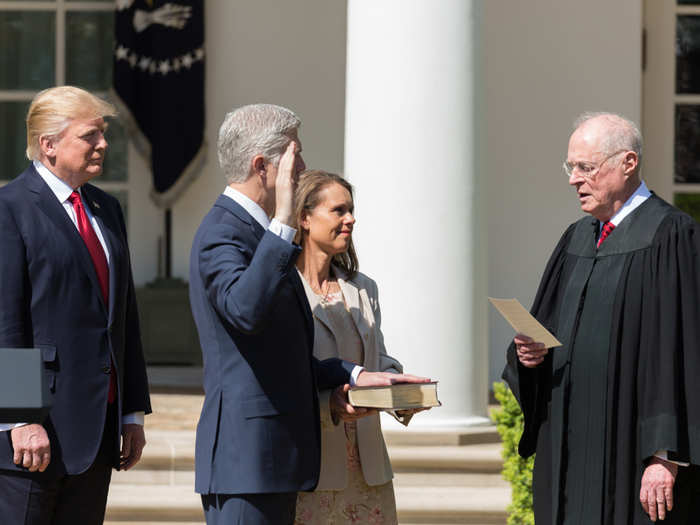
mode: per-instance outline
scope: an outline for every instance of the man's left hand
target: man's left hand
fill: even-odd
[[[143,425],[137,424],[124,424],[122,428],[122,445],[120,455],[120,469],[124,470],[128,470],[134,466],[140,459],[146,442]]]
[[[399,374],[387,372],[369,372],[365,370],[362,370],[357,378],[355,386],[386,386],[399,383],[427,383],[431,381],[430,379],[409,374]]]
[[[642,476],[640,495],[640,501],[645,511],[649,516],[652,521],[661,520],[665,519],[667,511],[671,511],[673,507],[673,488],[678,470],[678,465],[656,457],[652,457]]]

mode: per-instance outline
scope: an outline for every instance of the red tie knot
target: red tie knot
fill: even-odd
[[[80,204],[81,202],[79,193],[77,191],[73,191],[69,196],[68,198],[71,202],[73,205]]]
[[[615,228],[615,226],[612,222],[608,221],[606,221],[603,225],[601,234],[597,244],[598,248],[607,237]]]

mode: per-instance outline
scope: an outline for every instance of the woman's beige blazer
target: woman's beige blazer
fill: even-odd
[[[364,360],[362,364],[367,370],[401,373],[404,369],[398,361],[387,355],[380,327],[381,319],[376,282],[359,272],[350,280],[335,266],[333,270],[364,346]],[[321,416],[322,442],[321,470],[317,490],[341,490],[347,486],[346,452],[346,438],[343,424],[334,425],[330,412],[330,390],[320,391],[319,399]],[[377,414],[357,420],[357,437],[362,469],[366,482],[370,485],[384,484],[392,479],[393,474],[382,434],[379,415]],[[339,356],[329,322],[317,296],[303,278],[302,279],[314,318],[314,355],[321,360]]]

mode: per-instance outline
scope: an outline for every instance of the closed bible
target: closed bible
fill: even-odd
[[[442,405],[437,396],[437,381],[428,383],[401,383],[385,386],[355,387],[349,390],[348,397],[351,405],[359,407],[374,408],[382,410],[397,410],[434,407]]]

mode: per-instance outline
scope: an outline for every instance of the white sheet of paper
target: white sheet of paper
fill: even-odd
[[[535,341],[544,343],[547,348],[557,347],[562,345],[551,333],[530,314],[517,299],[501,299],[488,297],[489,301],[501,314],[517,332],[530,337]]]

